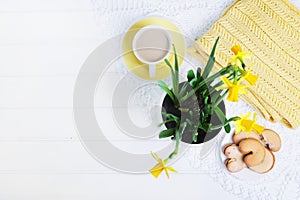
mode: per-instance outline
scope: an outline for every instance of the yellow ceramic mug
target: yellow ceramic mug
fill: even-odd
[[[135,56],[143,63],[147,64],[149,69],[149,75],[151,78],[155,77],[157,64],[164,61],[164,59],[168,59],[172,50],[172,40],[170,35],[168,31],[161,26],[153,25],[149,25],[142,28],[138,31],[134,37],[132,47],[133,45],[133,51]]]
[[[133,50],[133,41],[137,33],[143,28],[149,26],[159,26],[166,30],[169,34],[171,38],[172,43],[176,48],[177,53],[178,57],[178,64],[181,65],[185,54],[185,43],[184,38],[179,29],[172,23],[168,20],[164,18],[160,17],[154,17],[151,16],[140,19],[133,23],[124,35],[122,42],[122,55],[124,63],[128,70],[140,78],[147,80],[160,80],[166,78],[170,75],[170,71],[168,67],[164,61],[156,64],[156,71],[154,77],[150,77],[148,64],[141,62],[136,56]],[[168,57],[169,62],[173,64],[174,60],[173,52],[171,51]]]

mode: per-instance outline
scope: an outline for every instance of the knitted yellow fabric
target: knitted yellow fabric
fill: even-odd
[[[216,58],[215,71],[226,66],[232,54],[230,50],[234,44],[240,44],[243,50],[251,52],[251,63],[253,63],[253,68],[252,72],[260,77],[255,86],[249,89],[249,94],[240,97],[262,114],[266,119],[277,122],[280,121],[290,128],[297,128],[300,124],[300,12],[291,4],[286,0],[237,0],[224,12],[222,16],[211,28],[208,32],[196,41],[194,47],[188,49],[189,54],[203,62],[207,62],[210,51],[217,36],[221,36],[217,47]]]

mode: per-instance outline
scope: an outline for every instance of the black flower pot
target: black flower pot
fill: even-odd
[[[209,132],[208,133],[203,130],[198,128],[197,130],[198,134],[196,143],[193,140],[193,131],[186,129],[185,130],[182,136],[182,140],[180,141],[190,144],[200,144],[208,141],[212,139],[220,132],[222,128],[217,129]],[[164,98],[162,105],[162,112],[170,113],[182,119],[186,118],[184,117],[188,114],[182,113],[182,111],[174,106],[174,103],[168,95],[167,94]],[[179,106],[185,108],[183,109],[196,110],[195,107],[196,107],[201,110],[203,108],[204,104],[203,99],[195,98],[196,96],[195,94],[195,97],[187,99],[184,103],[184,105]],[[216,115],[217,114],[211,114],[207,119],[208,124],[209,122],[213,124],[213,125],[217,125],[221,123],[219,119]],[[176,123],[174,122],[169,122],[165,124],[166,128],[168,129],[176,127]],[[222,101],[218,106],[223,112],[226,116],[224,102]],[[179,90],[183,86],[186,82],[183,82],[179,84]],[[162,115],[163,120],[167,120],[166,119],[165,115],[162,114]],[[191,86],[189,90],[193,89],[191,88]]]

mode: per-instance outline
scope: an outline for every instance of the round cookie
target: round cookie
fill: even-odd
[[[262,163],[256,166],[250,167],[248,168],[255,172],[259,173],[263,174],[261,173],[266,173],[270,171],[273,167],[275,162],[275,157],[273,153],[269,150],[267,148],[265,158]]]
[[[262,163],[265,158],[266,153],[266,149],[263,144],[259,141],[255,139],[251,138],[249,138],[242,140],[239,144],[239,149],[242,154],[247,155],[244,157],[244,161],[248,167],[251,167],[256,166]]]
[[[252,131],[250,134],[247,132],[241,132],[237,134],[233,134],[232,139],[235,144],[239,144],[241,140],[249,138],[253,138],[259,140],[261,139],[257,132]]]
[[[279,135],[274,131],[269,129],[265,129],[262,133],[262,139],[263,141],[271,151],[276,152],[280,150],[281,148],[281,139]]]
[[[240,171],[246,167],[246,165],[243,160],[243,156],[244,156],[239,150],[238,146],[235,144],[229,144],[224,147],[224,153],[227,158],[225,162],[225,163],[227,170],[233,173],[239,172]]]

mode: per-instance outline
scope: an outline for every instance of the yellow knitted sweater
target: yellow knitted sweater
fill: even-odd
[[[249,89],[249,93],[240,97],[262,114],[266,119],[277,122],[279,121],[292,128],[297,128],[300,124],[300,12],[291,4],[286,0],[238,0],[225,11],[220,19],[213,25],[209,31],[196,41],[194,46],[188,49],[189,54],[203,62],[207,62],[210,51],[217,36],[221,36],[216,53],[216,61],[215,70],[219,69],[226,66],[229,59],[232,55],[230,48],[235,44],[240,44],[244,51],[252,52],[251,61],[253,65],[252,72],[260,77],[255,86]]]

